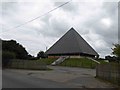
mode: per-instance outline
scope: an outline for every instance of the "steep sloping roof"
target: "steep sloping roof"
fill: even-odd
[[[77,53],[81,53],[85,54],[96,55],[97,57],[98,53],[83,39],[72,27],[68,32],[63,35],[55,44],[46,51],[46,54],[49,54],[47,55],[52,54],[65,54],[70,53],[68,54]]]

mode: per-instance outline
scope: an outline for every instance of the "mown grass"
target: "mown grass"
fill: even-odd
[[[54,58],[46,58],[45,59],[41,59],[37,60],[40,61],[46,64],[46,65],[50,65],[52,63],[56,60],[58,59]]]
[[[75,67],[89,68],[95,68],[97,64],[97,63],[87,58],[70,58],[68,59],[67,59],[62,63],[59,65],[62,66]]]
[[[76,67],[89,68],[95,68],[97,64],[97,63],[85,57],[81,58],[71,58],[67,59],[63,62],[60,64],[58,65],[61,66],[65,66],[72,67]],[[44,59],[39,59],[39,61],[41,61],[45,63],[47,65],[49,65],[56,60],[58,59],[55,58],[48,58]],[[98,61],[102,64],[106,64],[108,62],[102,61],[104,60],[100,60]]]
[[[99,64],[106,64],[109,63],[104,61],[106,60],[98,60],[97,61],[101,63]]]

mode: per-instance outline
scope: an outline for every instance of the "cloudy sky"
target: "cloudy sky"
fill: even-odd
[[[112,51],[111,48],[113,47],[113,43],[118,43],[118,2],[103,2],[102,0],[98,2],[94,0],[91,2],[86,1],[88,2],[73,0],[71,1],[65,5],[49,13],[46,13],[65,3],[66,2],[62,1],[63,2],[47,0],[38,2],[34,0],[35,1],[26,1],[28,2],[18,0],[16,1],[6,1],[0,3],[1,8],[0,9],[0,27],[2,28],[1,32],[0,37],[1,38],[5,40],[9,40],[13,39],[18,41],[17,42],[23,45],[30,54],[36,56],[37,53],[42,50],[44,51],[51,46],[64,34],[72,27],[93,47],[100,55],[100,57],[104,57],[106,55],[110,55]],[[35,20],[31,22],[27,23],[25,22],[27,22],[36,18],[36,17],[40,17]],[[20,27],[16,27],[19,26],[20,24]]]

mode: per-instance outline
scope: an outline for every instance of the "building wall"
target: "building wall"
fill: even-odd
[[[83,56],[77,55],[73,55],[68,57],[72,58],[81,58]],[[48,56],[48,58],[58,58],[62,56],[60,56]]]
[[[82,52],[81,54],[77,53],[71,54],[67,53],[69,54],[65,54],[61,55],[63,54],[57,55],[48,55],[48,58],[58,58],[62,56],[69,56],[71,58],[75,58],[88,57],[95,58],[95,55],[83,54]]]
[[[59,58],[61,56],[48,56],[48,58]]]

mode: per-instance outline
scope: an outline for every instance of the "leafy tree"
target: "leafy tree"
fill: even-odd
[[[105,59],[108,60],[110,61],[108,62],[113,62],[117,61],[117,57],[108,55],[109,56],[105,56]]]
[[[7,41],[3,40],[2,41],[2,50],[5,51],[14,52],[16,56],[17,59],[29,59],[30,57],[30,56],[23,46],[18,43],[14,40]]]
[[[113,52],[111,53],[113,54],[119,58],[120,58],[120,44],[114,44],[114,48],[112,48]]]
[[[44,51],[40,51],[37,55],[38,60],[40,58],[45,58],[45,54]]]

